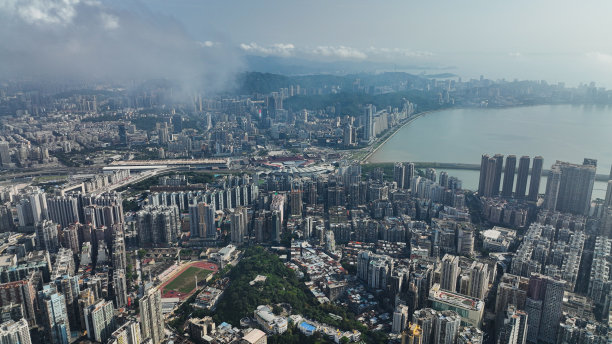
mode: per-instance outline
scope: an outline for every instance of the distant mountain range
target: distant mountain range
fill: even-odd
[[[279,74],[292,76],[301,75],[323,74],[340,75],[367,73],[394,72],[402,71],[417,74],[421,74],[428,78],[446,78],[455,77],[455,74],[448,72],[449,68],[426,66],[396,64],[387,62],[359,61],[317,61],[291,57],[264,56],[246,55],[246,70],[258,72]],[[432,71],[436,74],[426,74]]]

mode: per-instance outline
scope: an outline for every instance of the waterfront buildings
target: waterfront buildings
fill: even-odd
[[[544,208],[548,210],[555,210],[575,214],[588,215],[590,205],[596,170],[596,164],[586,158],[587,161],[581,165],[558,161],[552,165],[548,177],[544,204]]]

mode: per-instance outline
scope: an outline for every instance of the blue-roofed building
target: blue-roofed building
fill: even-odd
[[[303,333],[308,336],[312,335],[316,332],[317,328],[313,325],[305,321],[302,321],[298,326],[299,330]]]

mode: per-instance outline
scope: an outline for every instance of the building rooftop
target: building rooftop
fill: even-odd
[[[466,308],[476,311],[482,310],[484,306],[484,302],[482,300],[475,298],[444,290],[440,290],[440,285],[436,283],[432,287],[429,294],[430,298],[454,305],[459,307]]]

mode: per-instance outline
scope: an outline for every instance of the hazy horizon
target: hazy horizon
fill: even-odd
[[[486,1],[409,3],[401,1],[373,3],[367,1],[297,2],[269,1],[248,1],[214,2],[190,0],[165,1],[159,0],[126,1],[62,0],[1,0],[0,5],[0,61],[0,77],[34,76],[107,78],[132,77],[173,77],[191,84],[197,76],[205,76],[204,88],[217,89],[226,87],[235,73],[248,69],[245,56],[278,57],[303,61],[348,63],[369,62],[414,66],[423,71],[445,71],[467,78],[477,78],[481,75],[493,79],[545,80],[551,83],[564,82],[569,86],[595,81],[598,86],[612,87],[612,52],[607,35],[612,26],[605,15],[612,10],[612,2],[597,1],[581,4],[553,1],[490,2]]]

